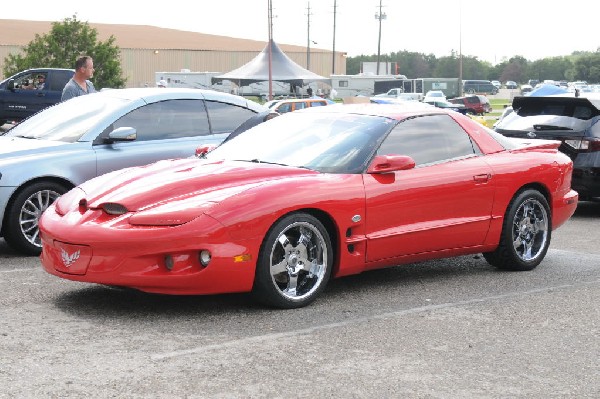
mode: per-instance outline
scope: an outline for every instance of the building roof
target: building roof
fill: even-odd
[[[171,29],[145,25],[103,24],[99,23],[87,23],[98,32],[98,40],[104,41],[113,35],[119,48],[142,49],[170,49],[216,51],[262,51],[268,42],[267,38],[263,41],[244,39]],[[10,45],[25,46],[35,38],[35,34],[43,35],[49,33],[52,27],[52,21],[37,21],[0,19],[0,45]],[[294,52],[305,51],[307,47],[294,45],[278,44],[283,51]],[[311,52],[321,52],[330,51],[311,47]]]

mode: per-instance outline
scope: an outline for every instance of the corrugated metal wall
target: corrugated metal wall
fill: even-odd
[[[254,58],[260,52],[210,51],[184,50],[125,49],[121,49],[121,66],[126,82],[126,87],[142,87],[146,85],[155,86],[155,72],[178,72],[185,68],[193,72],[220,72],[225,73],[235,69],[245,64]],[[310,71],[328,78],[332,73],[332,52],[310,51]],[[17,53],[21,51],[19,46],[11,46],[1,45],[0,50],[0,74],[1,76],[5,58],[12,53]],[[344,53],[336,52],[335,67],[335,74],[346,74],[346,61]],[[285,54],[301,66],[306,67],[307,56],[306,52],[289,52]]]

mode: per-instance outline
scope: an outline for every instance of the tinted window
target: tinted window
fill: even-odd
[[[226,103],[211,101],[206,101],[209,115],[211,129],[213,134],[224,133],[230,133],[241,124],[248,119],[252,117],[255,113],[249,109]]]
[[[75,72],[69,71],[52,71],[50,74],[49,90],[58,91],[62,91],[67,82],[70,80],[74,73]]]
[[[167,101],[153,103],[139,108],[122,117],[113,124],[114,128],[123,127],[133,127],[137,129],[137,141],[144,141],[208,135],[210,131],[203,100],[169,100]]]
[[[417,166],[427,164],[436,163],[450,159],[474,155],[475,153],[472,143],[467,133],[448,115],[428,115],[430,116],[417,117],[403,121],[396,126],[382,144],[377,153],[381,155],[409,155],[415,160]]]
[[[291,104],[289,103],[284,103],[277,107],[276,111],[280,113],[286,113],[291,111]]]

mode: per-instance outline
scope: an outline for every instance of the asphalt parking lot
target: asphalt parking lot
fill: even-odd
[[[519,273],[501,272],[489,267],[481,257],[472,256],[401,266],[332,281],[324,295],[309,307],[286,311],[263,308],[242,294],[209,296],[175,297],[154,295],[62,280],[44,273],[37,258],[17,256],[0,239],[0,398],[281,398],[600,398],[600,253],[598,224],[600,203],[581,203],[574,217],[554,233],[549,253],[537,270]]]

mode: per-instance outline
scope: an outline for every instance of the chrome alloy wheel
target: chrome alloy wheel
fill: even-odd
[[[61,194],[53,190],[42,190],[35,192],[26,199],[21,208],[19,215],[19,223],[23,237],[33,245],[41,248],[41,240],[39,236],[39,232],[38,221],[42,214]]]
[[[529,198],[520,205],[515,214],[513,221],[512,237],[514,250],[519,258],[524,261],[531,261],[543,254],[546,247],[546,242],[548,238],[548,231],[549,227],[548,216],[546,209],[536,198]]]
[[[286,299],[293,301],[299,301],[312,295],[322,284],[326,276],[328,261],[328,253],[327,242],[315,225],[300,220],[291,224],[283,229],[273,244],[270,253],[270,272],[274,285]]]

